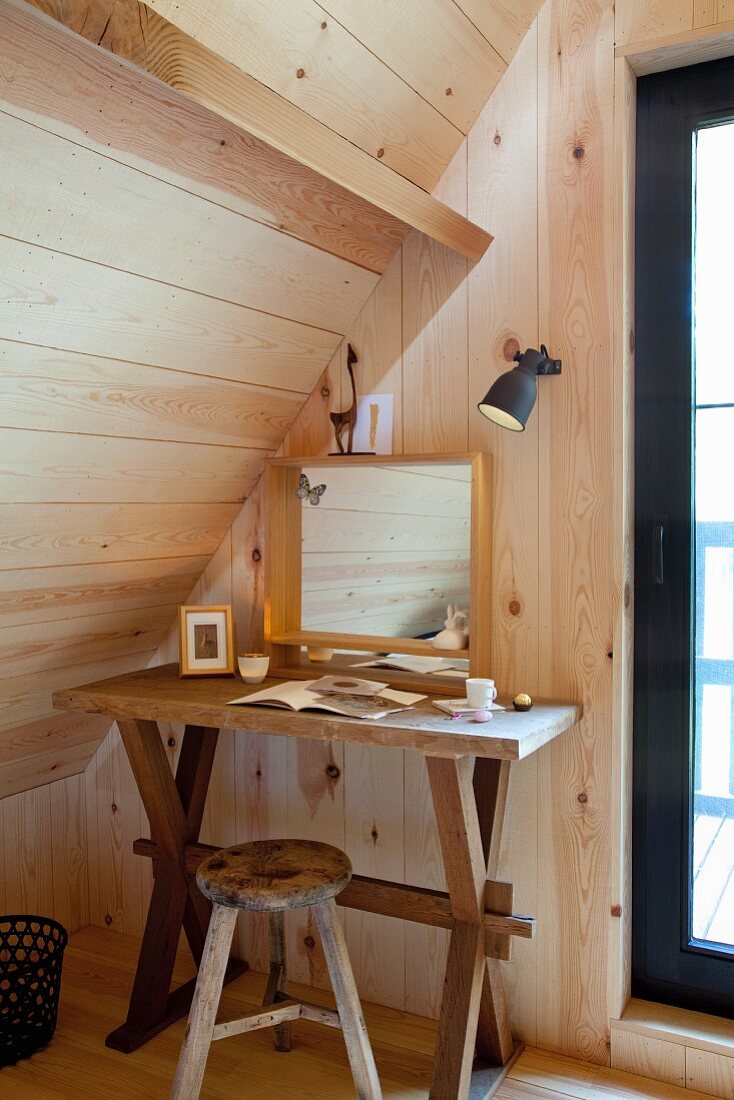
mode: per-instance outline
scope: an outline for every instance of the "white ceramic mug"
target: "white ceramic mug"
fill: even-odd
[[[243,680],[249,684],[259,684],[264,680],[267,675],[269,664],[269,656],[261,653],[249,653],[238,657],[238,667]]]
[[[475,708],[484,708],[493,702],[497,695],[497,691],[495,683],[492,679],[479,678],[470,678],[466,680],[466,695],[469,706]]]

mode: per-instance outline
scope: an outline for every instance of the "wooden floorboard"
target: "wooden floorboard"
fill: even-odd
[[[184,1028],[183,1020],[130,1056],[104,1048],[104,1036],[123,1018],[138,946],[134,938],[90,927],[72,937],[65,957],[59,1025],[52,1045],[30,1059],[0,1071],[0,1098],[23,1100],[95,1100],[102,1096],[114,1096],[116,1100],[165,1100],[170,1088]],[[208,1064],[201,1100],[232,1100],[250,1095],[266,1100],[346,1100],[355,1096],[341,1033],[303,1020],[293,1027],[294,1045],[291,1054],[275,1053],[267,1030],[214,1044]],[[701,1094],[534,1050],[525,1051],[496,1095],[501,1100],[647,1100],[653,1098],[700,1100]],[[436,1023],[417,1016],[369,1004],[364,1009],[386,1100],[424,1100],[427,1096]],[[260,1003],[265,984],[265,976],[251,971],[226,988],[221,1015],[234,1016]],[[332,1004],[327,994],[292,984],[290,991],[320,1004]],[[174,979],[182,982],[193,974],[192,964],[181,951]]]

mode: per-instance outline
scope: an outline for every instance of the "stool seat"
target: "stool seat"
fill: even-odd
[[[340,850],[330,845],[314,841],[289,839],[257,841],[220,850],[202,862],[197,870],[197,883],[203,894],[216,904],[239,909],[274,912],[318,905],[333,898],[343,890],[351,879],[352,869],[348,857]]]

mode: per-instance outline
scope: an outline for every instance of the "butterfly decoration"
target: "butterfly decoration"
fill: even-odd
[[[307,476],[302,472],[299,479],[299,485],[296,491],[296,496],[301,500],[307,500],[312,505],[316,506],[320,503],[320,499],[326,490],[326,484],[322,484],[311,487]]]

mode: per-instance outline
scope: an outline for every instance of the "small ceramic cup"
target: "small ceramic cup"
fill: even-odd
[[[248,653],[238,657],[238,667],[243,680],[249,684],[258,684],[262,682],[267,675],[269,664],[269,656],[261,653]]]
[[[307,649],[307,656],[309,661],[313,663],[324,663],[328,662],[332,659],[334,652],[332,648],[308,646]]]
[[[490,679],[478,678],[470,678],[466,680],[466,693],[467,701],[470,707],[479,708],[486,708],[493,702],[497,695],[497,690],[494,681]]]

